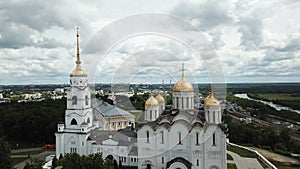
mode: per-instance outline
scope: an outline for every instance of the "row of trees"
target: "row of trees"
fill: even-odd
[[[50,168],[54,169],[58,166],[62,166],[63,168],[64,169],[135,169],[138,167],[128,167],[124,166],[123,167],[121,163],[118,164],[115,159],[109,159],[104,160],[101,153],[93,154],[86,156],[85,155],[81,156],[79,154],[75,153],[69,153],[71,154],[67,154],[63,157],[60,157],[59,161],[55,156],[52,161],[52,167]],[[32,159],[30,162],[25,165],[24,169],[42,169],[42,161],[36,159]]]

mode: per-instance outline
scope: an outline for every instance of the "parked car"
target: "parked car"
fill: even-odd
[[[49,149],[55,149],[56,148],[54,144],[46,144],[45,143],[44,148]]]

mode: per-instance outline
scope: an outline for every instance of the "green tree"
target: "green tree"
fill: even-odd
[[[81,156],[76,153],[72,153],[70,154],[66,154],[65,157],[57,161],[57,166],[61,166],[65,169],[114,169],[114,164],[112,160],[108,160],[104,161],[101,154],[99,153],[86,156],[85,155]]]
[[[0,139],[0,168],[3,169],[11,169],[12,167],[12,165],[10,155],[11,153],[10,148],[7,142],[5,142],[1,137]]]
[[[29,163],[27,162],[26,161],[26,166],[25,164],[24,169],[42,169],[43,161],[40,160],[35,158],[33,159],[31,159]]]

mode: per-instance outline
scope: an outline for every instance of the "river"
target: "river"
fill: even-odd
[[[251,100],[263,103],[270,106],[270,107],[274,108],[278,111],[283,110],[287,110],[298,113],[299,114],[300,114],[300,110],[296,110],[289,107],[284,106],[276,104],[275,104],[272,102],[261,100],[255,99],[248,97],[246,93],[241,93],[243,94],[236,94],[233,96],[240,98]]]

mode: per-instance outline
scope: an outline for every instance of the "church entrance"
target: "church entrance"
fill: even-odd
[[[170,165],[169,169],[188,169],[185,165],[179,162],[177,162],[173,163],[172,165]]]
[[[178,157],[171,160],[172,161],[167,162],[167,169],[191,169],[192,164],[190,162],[185,159],[181,157]]]
[[[112,155],[108,155],[105,159],[105,160],[109,160],[113,161],[114,159]]]
[[[148,160],[144,161],[142,165],[142,169],[153,169],[154,168],[152,162]]]

